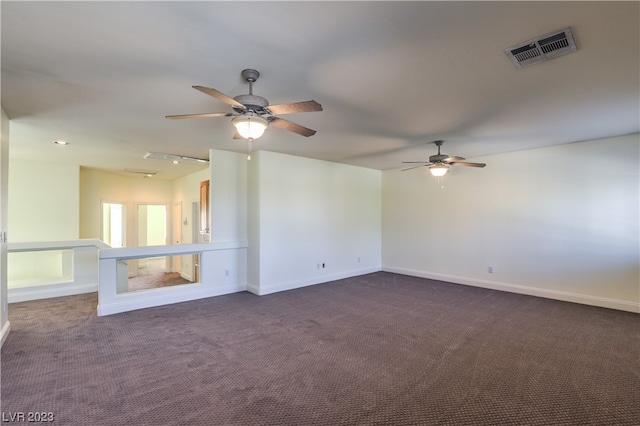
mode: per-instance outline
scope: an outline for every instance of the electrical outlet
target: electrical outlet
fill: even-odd
[[[225,277],[228,277],[229,275],[229,269],[225,269],[224,272]]]
[[[493,266],[488,266],[488,273],[492,274],[494,273],[494,269]]]
[[[357,257],[357,262],[360,263],[361,262],[361,258],[359,257]]]

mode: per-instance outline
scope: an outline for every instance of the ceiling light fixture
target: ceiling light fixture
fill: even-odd
[[[141,175],[146,178],[148,178],[152,177],[158,173],[158,171],[148,170],[130,169],[126,168],[122,170],[125,172]]]
[[[56,140],[52,143],[63,146],[69,145],[69,143],[63,140]]]
[[[252,112],[248,112],[233,119],[232,122],[239,134],[244,138],[250,140],[254,140],[260,138],[264,133],[268,126],[268,122],[267,120]]]
[[[429,170],[433,176],[437,177],[441,177],[445,175],[448,172],[449,166],[448,166],[444,164],[436,164],[429,167]]]
[[[169,161],[174,164],[177,164],[181,162],[194,162],[203,164],[207,164],[209,161],[205,159],[185,156],[169,154],[165,153],[153,152],[147,152],[142,158],[149,159],[154,159],[165,160]]]

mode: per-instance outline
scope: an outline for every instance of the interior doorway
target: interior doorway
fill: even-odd
[[[163,204],[137,204],[136,224],[137,232],[137,247],[143,247],[167,245],[167,205]],[[154,270],[160,269],[163,272],[169,272],[171,268],[171,261],[169,257],[155,258],[142,258],[135,262],[130,262],[129,276],[136,276],[147,273],[147,269],[153,265],[149,262],[153,260]]]
[[[167,206],[163,204],[137,204],[137,213],[138,247],[144,247],[162,245],[167,245]]]
[[[108,245],[113,248],[120,248],[126,246],[126,206],[124,203],[108,202],[102,202],[102,240]]]

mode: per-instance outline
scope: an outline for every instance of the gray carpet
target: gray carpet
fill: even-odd
[[[2,410],[5,416],[17,412],[52,412],[57,425],[535,425],[638,425],[640,421],[640,315],[380,272],[263,297],[242,293],[99,318],[95,316],[96,294],[10,304],[11,332],[2,350],[1,371]]]
[[[183,278],[179,272],[160,272],[160,273],[145,275],[140,275],[136,277],[128,279],[128,291],[130,292],[177,285],[186,284],[191,284],[192,282]]]
[[[144,259],[144,267],[138,267],[137,276],[128,278],[128,291],[136,291],[170,286],[184,284],[190,284],[190,281],[182,277],[179,272],[166,272],[167,257],[161,257],[159,258],[152,258]]]

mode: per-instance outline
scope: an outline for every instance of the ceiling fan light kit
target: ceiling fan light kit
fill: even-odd
[[[265,119],[254,113],[246,113],[233,119],[232,123],[235,127],[239,135],[248,140],[254,140],[260,138],[264,133],[268,126],[268,121]]]
[[[432,175],[436,177],[441,177],[443,176],[448,172],[449,166],[442,164],[437,164],[429,166],[429,170]]]

